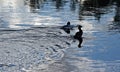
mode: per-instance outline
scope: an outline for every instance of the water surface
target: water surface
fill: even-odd
[[[88,2],[83,0],[82,1],[81,3],[80,0],[14,0],[10,1],[0,0],[0,71],[3,72],[23,72],[21,71],[30,72],[57,72],[55,71],[62,72],[119,72],[120,70],[120,58],[119,54],[120,48],[119,42],[120,44],[120,15],[120,11],[119,2],[116,0],[117,1],[113,1],[105,2],[103,5],[99,4],[85,4]],[[79,48],[78,47],[79,42],[73,38],[73,36],[78,30],[76,27],[68,34],[59,28],[64,25],[68,22],[66,21],[70,21],[72,25],[82,25],[83,35],[83,39],[82,46],[83,47]]]

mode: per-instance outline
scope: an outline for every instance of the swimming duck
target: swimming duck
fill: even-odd
[[[67,25],[62,26],[61,29],[62,29],[67,33],[69,34],[71,29],[72,31],[74,27],[72,24],[71,26],[69,21],[68,20]]]
[[[81,28],[83,26],[79,25],[78,27],[79,31],[74,35],[74,38],[78,40],[79,42],[78,47],[80,48],[83,41],[83,40],[82,36],[83,32]]]
[[[80,40],[82,36],[83,32],[81,28],[83,26],[79,25],[78,27],[79,31],[74,35],[74,38]]]
[[[67,23],[67,25],[62,26],[61,29],[73,29],[74,26],[70,24],[69,20]]]

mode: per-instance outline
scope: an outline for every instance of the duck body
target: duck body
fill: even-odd
[[[82,26],[79,25],[78,27],[79,31],[74,35],[74,39],[77,39],[79,42],[78,47],[80,48],[83,41],[82,34],[83,36],[83,32],[81,28]]]
[[[75,26],[74,25],[70,25],[70,22],[67,22],[67,25],[62,26],[61,29],[68,30],[66,29],[72,30]]]
[[[81,39],[83,32],[81,29],[80,31],[75,34],[74,37],[74,38],[79,40],[80,39]]]
[[[82,26],[79,25],[78,27],[79,31],[74,35],[74,38],[80,40],[83,34],[83,32],[81,28]]]
[[[67,25],[62,26],[60,29],[62,29],[67,33],[69,34],[70,32],[71,29],[72,31],[75,26],[74,25],[70,25],[70,22],[67,22]]]

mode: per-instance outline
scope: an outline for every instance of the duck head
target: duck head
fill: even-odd
[[[82,27],[81,25],[78,25],[78,26],[79,31]]]
[[[68,20],[67,25],[70,25],[70,22]]]

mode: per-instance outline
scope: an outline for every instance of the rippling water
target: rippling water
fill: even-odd
[[[94,6],[88,5],[85,4],[84,0],[80,1],[81,0],[11,0],[0,0],[0,72],[119,72],[120,70],[120,59],[119,52],[120,44],[119,46],[120,40],[120,14],[120,10],[119,3],[110,1],[109,3],[103,6],[99,4],[98,4]],[[83,38],[82,46],[83,47],[79,48],[78,47],[79,42],[73,38],[74,34],[78,31],[76,27],[68,34],[59,28],[64,25],[65,25],[67,21],[70,21],[72,25],[83,25],[82,29],[84,33]]]

